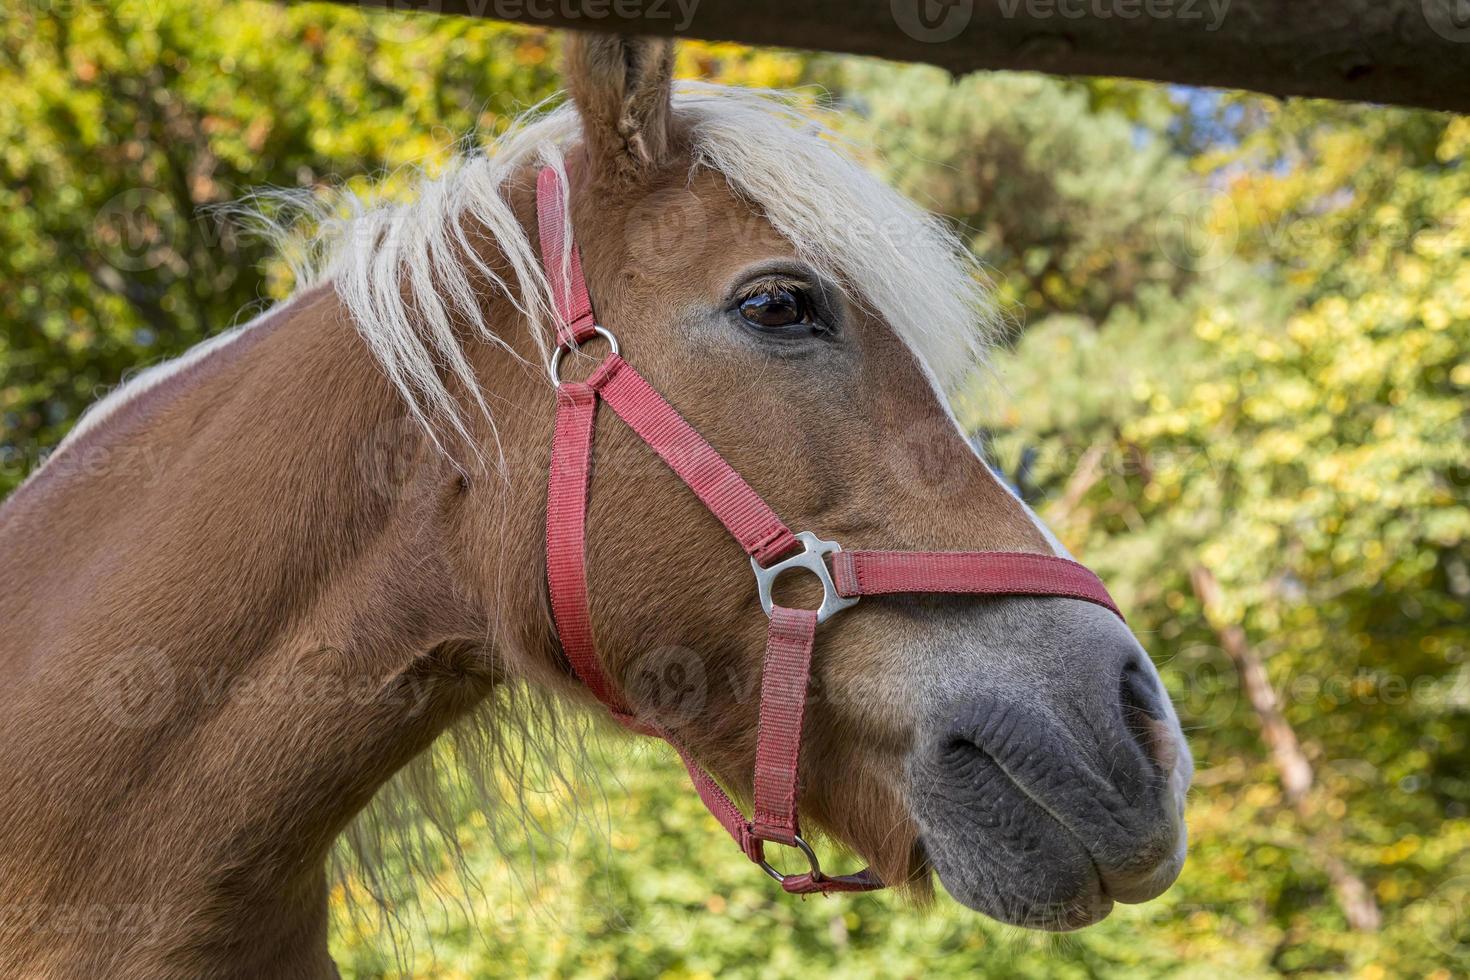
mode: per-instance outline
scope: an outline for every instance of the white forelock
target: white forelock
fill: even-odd
[[[541,161],[564,172],[563,151],[581,138],[576,108],[568,103],[548,112],[531,111],[482,152],[460,157],[440,177],[422,181],[411,202],[363,208],[353,199],[335,209],[340,217],[322,222],[312,251],[323,258],[312,276],[331,279],[370,348],[421,423],[446,425],[461,437],[468,436],[462,411],[435,367],[447,368],[490,416],[459,339],[465,332],[509,350],[506,338],[483,316],[485,289],[507,295],[528,322],[543,359],[549,361],[553,304],[536,246],[517,220],[502,191],[506,180],[525,165]],[[967,250],[940,220],[913,205],[856,162],[852,146],[787,94],[686,82],[674,92],[674,115],[689,127],[693,165],[721,173],[735,191],[757,206],[802,257],[844,285],[850,297],[879,314],[916,353],[942,393],[964,378],[983,358],[995,320],[983,277]],[[508,282],[484,263],[469,237],[473,228],[492,236],[514,274]]]

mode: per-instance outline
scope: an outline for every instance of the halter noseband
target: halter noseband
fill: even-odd
[[[870,869],[847,875],[824,875],[814,851],[800,836],[797,811],[799,754],[816,626],[866,596],[912,593],[1055,596],[1091,601],[1123,618],[1101,581],[1088,568],[1067,559],[1031,553],[848,551],[809,532],[793,533],[740,475],[622,358],[614,334],[595,322],[576,244],[563,235],[568,191],[557,171],[547,166],[537,176],[537,208],[542,260],[558,306],[558,346],[550,363],[557,401],[547,506],[547,577],[556,632],[573,673],[622,725],[636,732],[665,739],[679,752],[700,798],[745,852],[790,894],[866,891],[884,886]],[[593,643],[586,576],[585,533],[593,431],[599,402],[605,402],[686,483],[750,556],[762,607],[770,618],[761,683],[752,819],[748,819],[667,728],[637,718],[603,670]],[[824,590],[817,610],[790,609],[773,603],[771,589],[777,576],[796,567],[815,574]],[[612,349],[585,382],[563,381],[559,375],[563,355],[597,335]],[[784,875],[766,860],[764,844],[777,843],[800,850],[809,864],[809,871]]]

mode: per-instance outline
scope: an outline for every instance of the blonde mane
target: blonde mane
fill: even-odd
[[[330,281],[346,305],[362,336],[415,417],[433,433],[440,424],[470,445],[462,404],[451,394],[436,365],[443,368],[475,399],[474,409],[491,416],[459,338],[465,333],[510,351],[508,341],[483,314],[486,288],[507,296],[527,321],[543,361],[550,362],[552,296],[537,250],[502,193],[508,177],[530,163],[550,165],[565,175],[564,151],[581,138],[576,108],[567,102],[549,111],[531,110],[483,151],[460,156],[438,177],[421,181],[410,202],[367,206],[348,194],[328,204],[304,253],[312,260],[297,271],[299,283]],[[996,318],[981,272],[967,250],[940,220],[916,207],[861,166],[848,142],[790,95],[685,81],[674,94],[674,112],[691,133],[692,166],[721,173],[735,191],[758,207],[801,256],[844,286],[851,297],[882,316],[917,355],[941,393],[948,394],[984,357]],[[503,278],[476,256],[471,228],[493,237],[514,275]]]

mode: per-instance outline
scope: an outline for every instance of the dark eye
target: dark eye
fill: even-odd
[[[768,329],[775,329],[811,322],[807,300],[799,291],[783,287],[773,287],[744,299],[739,305],[740,315],[748,322],[756,326]]]

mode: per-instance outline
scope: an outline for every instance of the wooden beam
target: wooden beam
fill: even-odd
[[[412,12],[487,17],[549,27],[671,35],[870,55],[936,64],[958,74],[978,69],[1032,70],[1055,74],[1121,76],[1192,85],[1248,89],[1279,96],[1299,95],[1470,111],[1470,0],[333,0]]]

